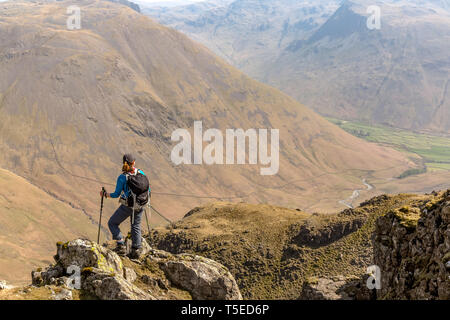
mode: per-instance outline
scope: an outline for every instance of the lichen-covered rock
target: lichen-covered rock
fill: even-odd
[[[148,258],[158,262],[170,281],[176,285],[190,292],[193,298],[199,300],[241,300],[242,296],[234,278],[226,267],[210,259],[190,254],[184,254],[172,255],[166,252],[151,249]]]
[[[106,246],[100,246],[88,240],[77,239],[66,243],[58,243],[55,258],[56,264],[48,267],[43,271],[39,269],[32,272],[32,280],[34,286],[48,285],[49,288],[56,288],[53,292],[53,299],[72,299],[72,289],[78,289],[94,297],[104,300],[143,300],[189,298],[200,299],[242,299],[240,292],[234,279],[227,269],[217,262],[201,257],[187,254],[175,255],[162,251],[150,249],[145,239],[143,243],[142,257],[138,259],[121,258]],[[78,278],[69,270],[76,265],[81,270]]]
[[[31,272],[32,282],[32,284],[36,286],[40,286],[48,284],[52,284],[52,282],[56,281],[56,279],[64,275],[64,271],[63,267],[57,264],[58,265],[53,265],[48,267],[44,270],[39,269]]]
[[[121,259],[116,253],[88,240],[79,239],[64,243],[57,243],[57,253],[54,260],[66,271],[69,266],[78,266],[81,270],[88,267],[92,267],[97,268],[106,272],[115,272],[121,274],[123,273],[123,268]]]
[[[49,284],[62,287],[60,294],[55,294],[55,298],[68,299],[72,296],[68,294],[67,288],[72,280],[68,275],[70,267],[77,266],[81,272],[80,277],[80,288],[101,299],[110,300],[122,299],[129,300],[134,300],[155,299],[151,296],[131,283],[136,280],[136,274],[131,268],[124,268],[120,257],[112,251],[100,246],[89,240],[78,239],[65,243],[58,243],[55,257],[56,265],[50,266],[43,271],[37,270],[32,272],[32,279],[33,285],[40,286]]]
[[[99,269],[94,268],[83,271],[82,284],[82,289],[94,295],[102,300],[156,300],[153,296],[145,292],[125,279],[122,275],[109,273]]]
[[[437,299],[446,300],[450,299],[450,286],[448,264],[450,260],[450,190],[443,193],[432,200],[421,203],[414,207],[404,207],[398,210],[394,210],[377,220],[373,243],[374,247],[374,262],[381,268],[381,288],[378,296],[387,299]]]

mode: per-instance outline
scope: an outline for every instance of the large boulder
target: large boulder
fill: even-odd
[[[77,266],[80,271],[80,289],[93,296],[103,300],[135,300],[178,299],[177,293],[184,290],[186,298],[190,297],[203,300],[210,299],[242,299],[239,289],[234,278],[224,266],[212,260],[197,256],[185,254],[173,255],[164,251],[151,249],[144,239],[140,259],[134,259],[122,258],[105,246],[100,246],[89,240],[78,239],[65,243],[58,243],[55,258],[56,264],[50,266],[43,270],[38,269],[32,272],[33,285],[38,286],[49,285],[69,289],[73,288],[72,284],[77,283],[69,273]],[[55,294],[55,298],[68,299],[72,296],[62,289],[63,294],[59,295]]]
[[[72,280],[67,273],[75,266],[79,268],[81,289],[102,300],[153,300],[154,297],[135,286],[131,283],[136,279],[136,275],[132,269],[128,268],[124,268],[121,258],[114,252],[89,240],[77,239],[66,243],[57,243],[57,253],[55,257],[56,264],[48,267],[43,271],[39,269],[32,272],[32,279],[33,285],[41,286],[44,285],[51,285],[69,287]]]
[[[242,296],[234,278],[226,267],[210,259],[190,254],[183,254],[173,255],[163,251],[151,249],[147,258],[157,261],[169,280],[176,285],[190,292],[193,298],[197,300],[242,300]]]
[[[66,243],[57,243],[57,253],[54,258],[58,265],[62,267],[65,271],[71,266],[78,266],[81,270],[85,268],[92,267],[108,272],[113,272],[121,274],[123,273],[123,266],[120,257],[114,252],[89,240],[77,239]]]
[[[92,268],[84,269],[82,280],[82,288],[102,300],[156,300],[153,296],[146,292],[145,292],[125,279],[122,275],[106,272],[103,270]]]

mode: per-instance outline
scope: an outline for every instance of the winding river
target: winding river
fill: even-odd
[[[348,198],[344,200],[340,200],[339,203],[344,205],[352,209],[354,208],[353,203],[353,201],[359,197],[361,192],[364,191],[369,191],[373,189],[374,187],[368,183],[367,183],[366,179],[361,180],[366,188],[367,189],[360,189],[354,190],[352,195]]]

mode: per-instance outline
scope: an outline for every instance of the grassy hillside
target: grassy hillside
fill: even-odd
[[[194,252],[213,259],[227,266],[236,279],[244,297],[248,299],[295,299],[299,298],[304,280],[316,277],[331,277],[339,275],[346,277],[361,277],[372,262],[372,251],[371,236],[374,230],[376,218],[392,210],[421,201],[433,201],[434,195],[420,196],[403,194],[395,196],[380,196],[364,203],[360,207],[333,215],[310,214],[305,212],[266,205],[216,203],[195,209],[174,226],[154,230],[148,238],[152,244],[160,249],[175,252]]]
[[[0,169],[0,278],[12,284],[18,284],[29,283],[31,269],[51,263],[56,241],[67,240],[77,237],[83,237],[96,240],[97,234],[97,225],[80,210],[74,209],[67,204],[57,200],[45,192],[10,171]]]

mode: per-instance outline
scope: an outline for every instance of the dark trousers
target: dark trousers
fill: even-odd
[[[131,218],[133,210],[125,205],[121,205],[115,212],[108,221],[108,225],[114,240],[124,241],[123,236],[120,230],[119,225],[128,218]],[[134,223],[131,224],[132,247],[138,250],[141,246],[142,239],[141,236],[141,224],[142,216],[144,209],[139,210],[141,211],[134,211]]]

